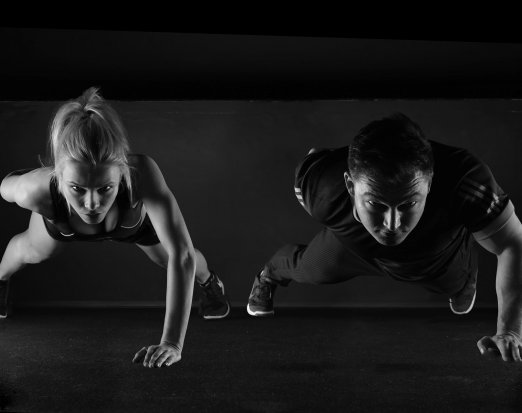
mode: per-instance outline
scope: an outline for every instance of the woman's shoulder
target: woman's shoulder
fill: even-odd
[[[143,154],[138,154],[134,153],[128,155],[128,162],[131,169],[135,169],[140,170],[144,168],[150,167],[151,164],[155,164],[155,161],[149,155]]]
[[[150,156],[143,154],[130,154],[128,157],[129,166],[131,170],[133,185],[136,189],[139,197],[147,193],[154,192],[157,190],[163,190],[166,186],[166,184],[162,173],[156,161]]]
[[[156,162],[151,156],[143,154],[129,154],[128,157],[128,161],[131,172],[134,180],[138,181],[144,180],[148,180],[156,175],[161,174],[160,168]]]
[[[50,183],[53,175],[51,167],[43,167],[27,171],[20,175],[11,175],[16,177],[12,184],[13,196],[15,202],[20,206],[45,216],[52,216],[53,212],[52,203],[52,199],[50,191]]]

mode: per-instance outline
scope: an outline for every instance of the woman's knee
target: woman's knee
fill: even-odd
[[[35,264],[40,263],[49,259],[56,255],[60,249],[57,245],[48,245],[44,246],[35,244],[31,242],[28,238],[25,233],[21,233],[14,237],[13,240],[15,243],[15,247],[19,255],[24,263],[31,264]]]

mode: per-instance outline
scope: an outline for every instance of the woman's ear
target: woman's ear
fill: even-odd
[[[353,198],[354,194],[354,184],[353,180],[349,174],[348,172],[344,172],[344,178],[346,187],[351,197],[352,196]]]

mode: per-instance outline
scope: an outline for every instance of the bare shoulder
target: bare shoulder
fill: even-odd
[[[138,194],[142,196],[149,194],[162,192],[168,189],[165,182],[163,175],[156,161],[150,156],[142,154],[133,154],[128,157],[132,175]]]
[[[52,175],[52,170],[48,167],[44,167],[31,170],[27,172],[20,174],[13,173],[7,176],[2,182],[2,195],[8,202],[16,202],[20,207],[48,216],[52,216],[52,200],[50,192],[50,182]]]
[[[153,158],[148,155],[142,154],[129,154],[128,156],[129,166],[134,169],[138,171],[141,171],[145,169],[153,167],[154,165],[158,166],[157,165]]]

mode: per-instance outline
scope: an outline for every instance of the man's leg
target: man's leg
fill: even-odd
[[[226,296],[224,286],[222,282],[214,271],[209,270],[207,262],[204,256],[199,250],[195,249],[196,257],[196,271],[195,278],[201,292],[201,299],[199,303],[199,314],[206,319],[218,319],[226,317],[230,311],[230,305]],[[166,251],[160,243],[153,245],[144,245],[136,244],[139,248],[143,250],[152,261],[166,269],[168,264],[168,255]]]
[[[445,295],[449,298],[449,305],[452,312],[459,315],[470,313],[474,305],[476,297],[478,273],[478,256],[476,244],[473,239],[469,239],[462,247],[451,266],[447,270],[446,272],[436,277],[430,278],[421,282],[424,287],[430,291]]]
[[[325,228],[316,235],[308,245],[286,245],[277,251],[255,278],[247,307],[248,314],[255,316],[268,316],[273,315],[273,296],[277,285],[287,286],[291,281],[312,284],[323,284],[343,282],[357,276],[366,275],[382,275],[379,270],[342,245],[332,232]]]
[[[54,239],[48,234],[44,224],[42,216],[33,212],[30,219],[29,225],[27,230],[14,236],[10,241],[7,246],[0,263],[0,318],[7,317],[7,309],[9,285],[9,280],[12,275],[24,267],[28,264],[32,264],[39,263],[50,258],[55,255],[63,249],[64,243]]]

